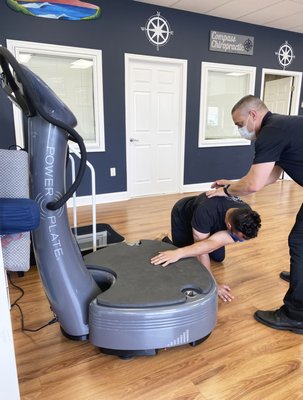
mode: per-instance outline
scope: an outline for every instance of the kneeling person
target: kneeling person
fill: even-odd
[[[186,197],[178,201],[174,206],[171,213],[172,242],[178,249],[161,252],[150,260],[152,264],[166,266],[179,260],[179,259],[196,256],[201,263],[211,272],[210,258],[215,261],[222,262],[225,257],[225,246],[231,244],[248,240],[257,236],[259,228],[261,227],[261,220],[259,214],[251,209],[249,205],[237,197],[217,197],[209,198],[203,193],[197,196]],[[218,295],[223,301],[231,301],[233,297],[230,290],[230,286],[225,285],[217,285]],[[168,237],[162,240],[167,241]]]

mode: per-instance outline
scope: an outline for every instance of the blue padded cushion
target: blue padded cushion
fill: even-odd
[[[20,232],[24,232],[33,230],[38,227],[40,220],[40,213],[38,204],[34,201],[30,199],[24,198],[0,198],[0,235],[4,235],[15,234]]]

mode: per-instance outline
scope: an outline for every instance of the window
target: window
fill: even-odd
[[[250,67],[234,65],[220,64],[202,62],[201,76],[200,113],[199,140],[199,147],[229,146],[250,144],[250,142],[240,137],[237,127],[234,124],[231,117],[231,110],[235,103],[244,96],[250,94],[254,94],[255,76],[255,67]]]
[[[47,83],[47,84],[70,109],[74,114],[78,122],[76,129],[83,138],[88,151],[105,151],[104,137],[103,100],[102,73],[102,54],[100,50],[87,49],[28,42],[7,40],[8,48],[20,63],[25,65]],[[22,127],[22,119],[21,112],[15,109],[14,114],[17,140],[23,138]]]

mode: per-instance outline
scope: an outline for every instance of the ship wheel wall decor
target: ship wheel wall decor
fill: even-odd
[[[151,16],[147,21],[144,27],[141,27],[141,30],[145,32],[147,39],[156,47],[158,52],[160,46],[163,46],[168,43],[169,39],[173,35],[173,31],[171,31],[170,26],[168,22],[164,17],[160,15],[160,12],[157,12],[156,15]]]
[[[292,47],[286,40],[285,43],[282,44],[277,52],[274,53],[277,55],[279,64],[284,68],[282,69],[284,69],[290,65],[295,57]]]

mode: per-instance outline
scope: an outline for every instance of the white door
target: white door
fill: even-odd
[[[130,197],[137,197],[147,195],[174,193],[179,192],[183,176],[185,113],[185,92],[186,60],[172,60],[164,58],[126,55],[126,110],[127,130],[126,134],[127,146],[127,153],[128,189]]]
[[[293,83],[293,76],[283,78],[265,82],[264,95],[264,102],[268,108],[271,112],[281,114],[288,115],[290,114],[291,98]],[[285,179],[290,180],[291,178],[283,171],[281,177]]]
[[[265,82],[264,97],[264,102],[268,108],[271,112],[280,114],[289,115],[290,113],[291,97],[293,82],[293,76],[283,78],[269,81]]]

